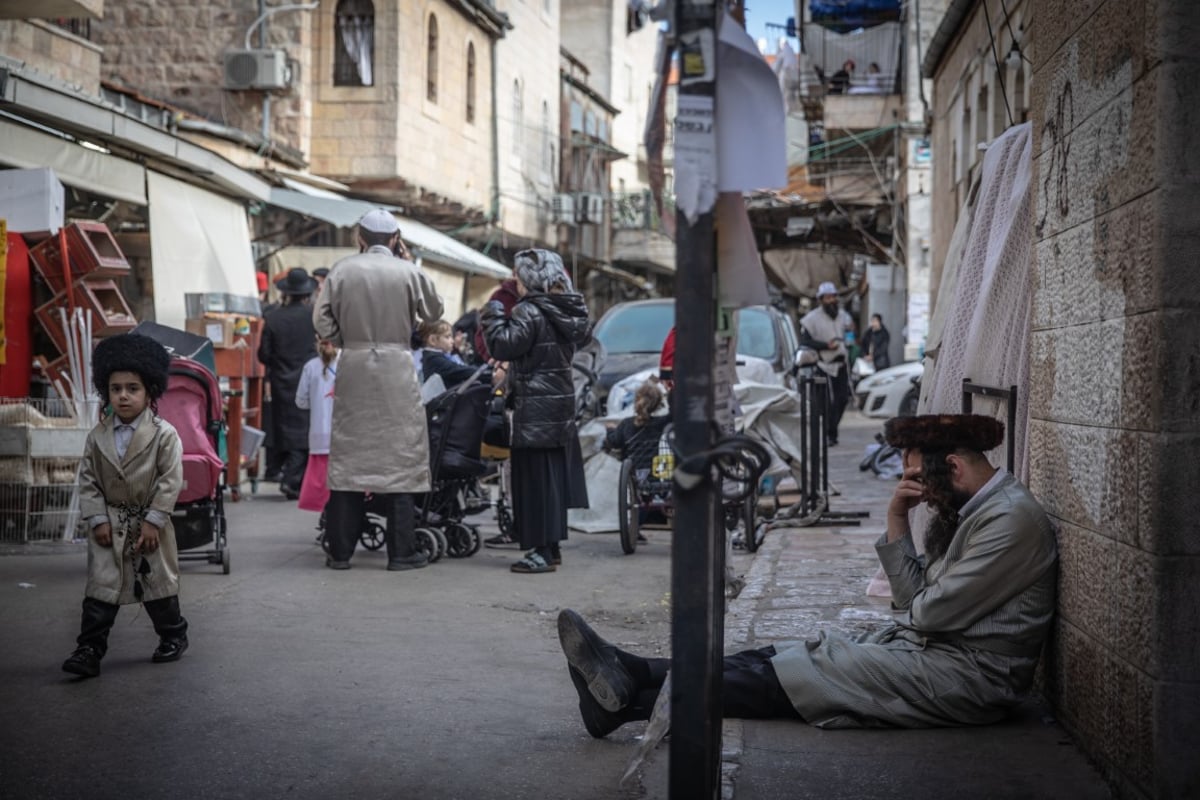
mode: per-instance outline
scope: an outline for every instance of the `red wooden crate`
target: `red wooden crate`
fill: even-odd
[[[118,278],[130,274],[130,267],[107,226],[103,223],[89,222],[76,222],[66,227],[66,234],[72,281],[82,276]],[[58,236],[51,236],[30,250],[30,259],[42,277],[54,293],[63,292],[63,269]]]
[[[131,331],[137,325],[138,321],[127,304],[119,288],[111,278],[86,278],[78,279],[72,286],[76,307],[91,309],[93,317],[93,335],[103,337]]]
[[[60,353],[66,353],[66,335],[63,329],[58,309],[66,305],[66,294],[62,293],[57,295],[50,301],[35,309],[34,316]]]

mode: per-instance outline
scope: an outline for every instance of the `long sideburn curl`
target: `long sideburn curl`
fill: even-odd
[[[951,451],[922,452],[923,479],[925,488],[925,500],[932,513],[931,517],[926,529],[925,541],[926,563],[930,563],[944,556],[957,530],[959,522],[958,510],[954,507],[949,464],[946,459]]]

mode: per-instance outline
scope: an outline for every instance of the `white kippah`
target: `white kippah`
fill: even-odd
[[[391,234],[399,231],[399,226],[393,215],[384,209],[376,209],[366,213],[358,222],[358,226],[366,231],[383,234]]]
[[[837,295],[838,293],[834,284],[828,281],[820,284],[817,291],[817,296],[820,297],[827,295]]]

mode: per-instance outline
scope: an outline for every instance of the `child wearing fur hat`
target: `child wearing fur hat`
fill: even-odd
[[[188,647],[187,623],[180,613],[178,556],[170,515],[182,486],[182,443],[176,430],[157,414],[157,402],[167,388],[170,357],[162,346],[146,336],[128,333],[103,340],[95,349],[92,362],[95,387],[109,409],[87,438],[80,474],[80,512],[88,528],[88,576],[76,651],[62,664],[63,671],[86,678],[98,676],[109,634],[121,605],[143,603],[161,641],[151,657],[157,663],[176,661]]]

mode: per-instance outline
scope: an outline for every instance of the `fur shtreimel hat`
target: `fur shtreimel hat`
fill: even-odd
[[[910,417],[895,417],[885,422],[885,437],[888,444],[901,449],[916,449],[922,451],[947,451],[963,448],[980,452],[992,450],[1003,442],[1004,425],[996,419],[987,416],[971,414],[936,414]]]
[[[151,338],[140,334],[131,333],[114,336],[104,339],[96,346],[92,356],[93,384],[102,398],[108,398],[109,381],[113,372],[124,371],[136,373],[141,377],[149,397],[155,400],[162,396],[167,387],[170,357],[163,345]]]

